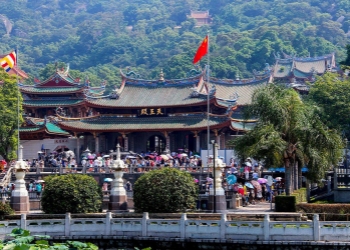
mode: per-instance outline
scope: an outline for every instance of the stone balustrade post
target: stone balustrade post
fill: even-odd
[[[66,213],[65,218],[65,236],[70,236],[70,232],[71,220],[71,215],[70,213]]]
[[[107,212],[106,214],[105,225],[105,235],[107,236],[111,235],[111,224],[112,214],[111,212]]]
[[[26,230],[27,226],[26,221],[26,214],[21,214],[20,227],[21,229]]]
[[[265,241],[269,241],[270,239],[270,216],[269,214],[265,214],[263,223],[264,239]]]
[[[318,214],[314,214],[313,219],[313,240],[315,241],[319,241],[320,239],[320,229],[319,216]]]
[[[181,238],[185,239],[186,237],[186,227],[187,215],[188,214],[184,213],[181,215],[180,228],[180,238]]]
[[[148,226],[149,214],[148,212],[144,212],[143,214],[142,221],[142,234],[140,234],[144,237],[147,237]]]
[[[226,229],[227,215],[226,213],[222,213],[221,215],[220,226],[220,238],[223,240],[227,239],[226,238]]]

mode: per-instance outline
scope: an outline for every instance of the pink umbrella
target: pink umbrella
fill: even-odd
[[[268,182],[268,180],[264,178],[258,178],[257,180],[260,184],[264,184]]]

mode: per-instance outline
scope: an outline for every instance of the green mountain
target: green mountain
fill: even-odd
[[[162,67],[166,78],[184,78],[193,67],[192,58],[201,41],[209,30],[210,38],[210,64],[212,76],[222,78],[251,77],[253,70],[263,70],[265,63],[274,64],[276,53],[303,56],[317,56],[335,52],[339,61],[345,58],[345,45],[349,42],[350,12],[350,5],[348,0],[230,0],[90,0],[22,0],[10,1],[1,0],[0,18],[3,22],[0,31],[1,40],[0,53],[6,53],[18,47],[20,67],[33,76],[43,78],[45,74],[42,69],[48,64],[59,62],[69,63],[71,68],[79,75],[79,71],[89,76],[91,82],[96,83],[103,79],[107,80],[109,85],[119,82],[119,69],[130,67],[144,78],[157,78]],[[209,10],[211,17],[211,24],[197,27],[194,19],[188,18],[191,12]],[[199,66],[204,67],[208,60],[202,60]]]

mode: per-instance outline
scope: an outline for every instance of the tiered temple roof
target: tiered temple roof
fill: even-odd
[[[328,71],[333,71],[336,69],[335,58],[335,54],[333,53],[328,55],[318,57],[314,57],[302,58],[286,56],[287,58],[282,59],[280,58],[276,58],[276,63],[274,67],[273,74],[274,79],[277,80],[306,81],[304,80],[313,81],[315,75],[321,75]]]
[[[268,83],[270,75],[268,74],[258,79],[240,80],[219,80],[214,78],[209,81],[209,85],[214,84],[216,88],[208,90],[208,83],[204,78],[204,73],[185,79],[166,80],[162,78],[159,80],[145,80],[129,77],[121,71],[122,79],[122,83],[119,89],[115,90],[113,94],[103,97],[91,98],[87,98],[85,102],[89,107],[96,108],[103,113],[103,109],[114,110],[130,110],[126,113],[122,113],[113,115],[103,114],[92,117],[87,117],[79,119],[64,119],[59,123],[62,128],[67,130],[76,132],[91,131],[97,132],[108,131],[124,132],[137,131],[156,131],[169,130],[173,131],[190,130],[204,130],[208,127],[207,115],[205,114],[208,101],[208,91],[209,93],[209,102],[212,107],[209,122],[210,129],[221,128],[229,128],[238,131],[244,131],[249,129],[254,125],[254,121],[245,126],[242,121],[232,119],[230,115],[237,105],[244,105],[250,103],[250,98],[253,92],[258,88],[264,86]],[[139,116],[140,109],[155,109],[157,108],[165,109],[172,108],[172,112],[165,115],[167,116]],[[194,111],[191,107],[197,108],[202,107],[201,111]],[[176,106],[182,109],[175,110]]]
[[[193,106],[206,104],[206,97],[200,95],[196,97],[190,96],[196,87],[203,79],[202,74],[192,78],[175,80],[146,80],[130,78],[121,72],[122,78],[122,83],[119,89],[115,91],[115,93],[107,97],[99,98],[87,98],[86,102],[89,106],[93,107],[120,108],[118,109],[133,108],[162,107],[162,108],[180,106]]]

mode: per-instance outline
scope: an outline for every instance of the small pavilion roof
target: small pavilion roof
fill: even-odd
[[[160,117],[129,117],[107,116],[102,116],[77,120],[71,120],[59,122],[60,127],[67,130],[76,131],[100,131],[107,132],[118,131],[116,132],[125,131],[152,131],[169,130],[176,131],[198,129],[207,129],[207,116],[204,114],[185,114],[183,115]],[[212,116],[210,118],[209,124],[211,128],[220,128],[229,126],[231,121],[227,116]]]
[[[324,74],[328,70],[336,68],[335,57],[334,53],[328,55],[317,57],[307,57],[305,58],[291,57],[284,59],[277,59],[274,67],[274,71],[273,76],[276,78],[283,78],[292,77],[303,78],[307,78],[312,75],[313,72],[315,72],[319,75]],[[282,66],[285,69],[281,70]]]
[[[295,69],[306,73],[311,71],[316,70],[318,74],[322,74],[326,72],[328,67],[332,67],[332,64],[333,66],[335,62],[333,62],[334,58],[333,54],[329,55],[323,56],[320,57],[308,58],[295,58]]]
[[[274,77],[282,78],[289,77],[293,69],[293,63],[294,65],[293,59],[278,59],[274,67],[274,71],[273,73]]]
[[[267,85],[269,81],[270,76],[266,76],[266,77],[259,80],[243,81],[245,80],[236,80],[232,82],[225,82],[223,81],[219,82],[217,81],[209,82],[209,85],[213,84],[216,88],[216,95],[215,93],[216,98],[224,100],[233,100],[237,98],[235,105],[246,105],[251,103],[251,99],[253,92],[257,89]],[[205,91],[204,87],[201,91]]]
[[[42,133],[47,135],[42,137],[48,137],[51,135],[60,136],[64,136],[66,137],[71,135],[66,131],[62,129],[57,125],[51,122],[47,121],[48,122],[43,121],[39,121],[39,122],[34,119],[28,119],[31,121],[27,122],[31,124],[31,125],[18,128],[21,135],[28,133],[30,134],[37,133]]]

